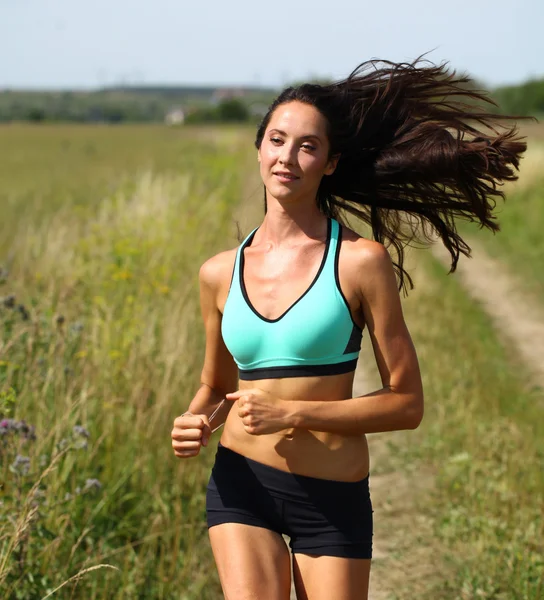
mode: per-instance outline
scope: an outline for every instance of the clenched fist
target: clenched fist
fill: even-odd
[[[292,427],[291,419],[291,407],[292,403],[278,398],[269,393],[258,388],[238,390],[225,396],[227,400],[236,402],[238,411],[238,415],[242,421],[245,431],[252,435],[259,435],[273,433]]]
[[[171,433],[172,441],[172,445],[176,457],[183,458],[188,458],[196,456],[199,454],[201,446],[206,446],[211,435],[211,430],[207,416],[203,414],[198,415],[187,414],[177,417],[174,421],[174,426]]]

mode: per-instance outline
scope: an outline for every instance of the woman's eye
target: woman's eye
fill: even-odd
[[[316,147],[308,144],[304,144],[302,147],[306,150],[313,151],[317,150],[316,149]]]
[[[281,143],[282,140],[279,138],[270,138],[270,141],[275,144]]]

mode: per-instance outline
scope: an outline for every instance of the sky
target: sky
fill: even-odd
[[[372,58],[409,62],[428,51],[427,58],[436,63],[447,62],[459,71],[467,72],[488,86],[516,83],[544,75],[544,0],[457,0],[448,4],[445,0],[267,0],[75,0],[0,0],[0,88],[51,89],[94,88],[122,84],[150,84],[253,85],[277,87],[318,76],[336,78],[346,77],[359,63]]]

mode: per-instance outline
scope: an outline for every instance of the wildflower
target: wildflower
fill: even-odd
[[[21,434],[25,439],[33,441],[36,439],[35,431],[35,427],[27,424],[25,420],[18,421],[13,421],[12,429],[17,432]]]
[[[87,479],[85,483],[84,490],[85,491],[93,490],[94,491],[102,489],[102,485],[98,479],[90,478],[91,479]]]
[[[57,449],[60,451],[64,450],[69,444],[68,440],[66,438],[62,438],[58,443],[57,441]]]
[[[88,438],[91,436],[87,429],[79,425],[73,426],[72,434],[75,439],[74,447],[77,449],[87,449],[88,445]]]
[[[17,426],[18,424],[16,420],[11,418],[6,418],[8,419],[3,419],[0,423],[0,433],[7,433],[11,431],[17,431]]]
[[[82,437],[88,438],[91,436],[90,435],[89,431],[82,426],[78,425],[73,426],[73,432],[74,434]]]
[[[19,421],[20,422],[15,421],[14,426],[16,430],[23,433],[24,434],[28,433],[29,429],[29,427],[27,423],[23,420]]]
[[[22,475],[27,475],[29,471],[30,467],[30,459],[21,455],[17,454],[15,460],[10,466],[10,471],[17,474]]]

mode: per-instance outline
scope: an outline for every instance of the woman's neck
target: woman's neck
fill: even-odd
[[[267,198],[267,212],[257,233],[258,241],[268,242],[274,245],[280,245],[286,242],[291,245],[308,238],[315,239],[320,239],[326,236],[327,218],[319,210],[315,202],[310,205],[306,203],[281,203],[275,199]]]

